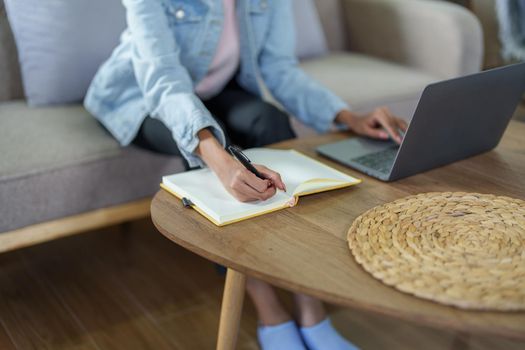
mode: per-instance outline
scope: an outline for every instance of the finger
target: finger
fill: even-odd
[[[404,132],[408,129],[408,125],[406,121],[403,119],[398,117],[393,114],[386,108],[382,110],[394,121],[397,126],[396,131],[400,137],[401,142],[405,134],[399,132],[401,131],[400,130]]]
[[[379,120],[381,124],[381,125],[388,133],[393,140],[399,143],[401,142],[401,136],[400,136],[398,128],[397,121],[393,116],[388,113],[390,112],[385,112],[383,115],[379,116]]]
[[[228,191],[238,200],[242,202],[246,202],[255,201],[259,199],[254,193],[259,193],[245,184],[243,182],[239,181],[233,186],[228,188]],[[251,191],[246,191],[244,187],[245,186],[249,187]]]
[[[240,177],[242,181],[251,187],[258,192],[261,193],[265,192],[270,185],[271,185],[270,180],[265,180],[261,179],[251,172],[247,170],[244,170],[241,175]]]
[[[398,127],[404,131],[406,131],[408,129],[408,125],[406,121],[400,118],[396,117],[396,121],[398,125]]]
[[[388,108],[382,108],[381,111],[394,121],[398,128],[404,131],[408,128],[408,125],[405,120],[396,116],[397,115],[392,114]]]
[[[265,192],[261,193],[262,199],[262,200],[266,200],[269,199],[275,195],[277,190],[275,186],[270,186]]]
[[[243,193],[246,197],[250,198],[250,200],[266,200],[270,198],[274,195],[276,191],[274,186],[271,186],[266,189],[266,191],[262,192],[263,193],[257,191],[250,186],[250,185],[246,183],[243,183],[239,185],[238,191]]]
[[[280,174],[262,165],[254,165],[261,174],[265,177],[271,180],[274,185],[281,190],[285,191],[286,193],[286,186],[282,180]]]
[[[379,114],[377,118],[383,128],[385,128],[388,133],[392,138],[392,139],[398,143],[402,142],[401,141],[401,138],[398,132],[397,127],[397,123],[391,116],[384,112],[380,114]]]
[[[389,138],[389,137],[388,133],[381,129],[374,128],[369,126],[366,126],[364,129],[364,134],[370,137],[379,139],[383,139],[385,140]]]
[[[243,182],[238,183],[233,190],[236,198],[241,201],[244,202],[248,202],[260,200],[260,193],[255,190]]]

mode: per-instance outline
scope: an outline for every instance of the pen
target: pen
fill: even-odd
[[[254,174],[259,178],[265,180],[266,178],[261,174],[258,171],[251,163],[251,162],[247,156],[243,153],[241,149],[235,146],[231,145],[227,147],[229,148],[228,149],[233,156],[247,169]]]

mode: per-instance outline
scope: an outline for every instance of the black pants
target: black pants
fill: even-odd
[[[244,148],[258,147],[296,137],[291,127],[288,115],[274,106],[247,92],[240,87],[232,80],[220,94],[204,102],[205,105],[217,121],[225,133],[228,144],[235,144]],[[159,120],[147,117],[143,123],[133,143],[139,146],[156,152],[173,155],[181,155],[169,129]]]

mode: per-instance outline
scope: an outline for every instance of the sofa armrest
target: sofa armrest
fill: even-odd
[[[419,69],[440,78],[448,78],[476,72],[480,70],[483,56],[483,46],[482,29],[476,17],[463,7],[443,1],[430,0],[343,0],[349,44],[350,50],[360,52],[399,63]]]

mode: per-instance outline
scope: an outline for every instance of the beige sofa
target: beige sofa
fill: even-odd
[[[502,49],[499,37],[499,25],[496,13],[496,0],[445,0],[461,4],[466,7],[476,15],[480,21],[483,29],[484,45],[484,60],[483,67],[488,69],[500,66],[505,63],[501,54],[501,49]]]
[[[423,86],[430,82],[479,71],[483,54],[482,31],[478,20],[468,11],[460,6],[439,1],[417,0],[351,0],[347,1],[327,0],[317,1],[326,36],[332,53],[326,57],[310,62],[303,62],[304,69],[344,98],[357,110],[365,111],[379,105],[389,105],[398,115],[407,117],[411,116]]]
[[[26,105],[22,91],[15,47],[3,5],[0,0],[0,151],[0,252],[95,228],[147,216],[149,212],[149,198],[157,190],[160,177],[164,174],[184,170],[180,159],[162,156],[132,147],[121,148],[80,105],[74,105],[43,108],[31,108]],[[354,109],[364,111],[379,105],[390,105],[398,114],[409,115],[423,87],[430,82],[477,71],[482,60],[482,34],[477,19],[461,7],[444,2],[427,0],[317,0],[317,6],[331,53],[327,55],[302,63],[305,70],[347,100]]]
[[[500,27],[496,11],[496,0],[468,0],[470,9],[478,18],[481,23],[483,29],[484,45],[484,59],[483,68],[488,69],[497,67],[511,63],[503,58],[502,51],[502,45],[500,39]],[[525,95],[521,102],[518,106],[514,114],[514,119],[525,122]]]

